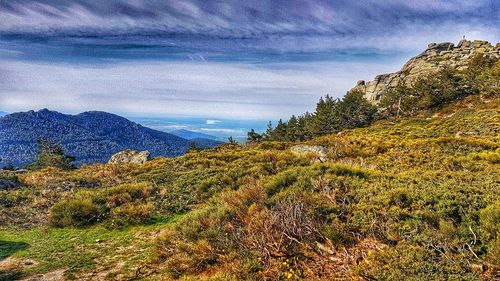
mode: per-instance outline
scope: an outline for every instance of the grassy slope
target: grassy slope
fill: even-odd
[[[17,190],[0,192],[2,227],[0,231],[0,263],[8,257],[34,260],[35,264],[14,266],[8,274],[32,275],[64,268],[66,277],[95,279],[96,274],[107,279],[133,277],[136,269],[146,264],[158,266],[158,270],[148,270],[154,276],[173,276],[170,267],[181,276],[228,276],[253,279],[273,276],[277,278],[349,278],[397,279],[398,274],[408,274],[418,279],[421,274],[436,274],[435,278],[477,279],[492,276],[491,238],[479,223],[479,211],[500,201],[500,100],[479,101],[474,96],[447,107],[435,114],[396,121],[383,121],[368,128],[357,129],[315,139],[308,143],[327,145],[330,152],[328,163],[314,164],[309,159],[292,155],[287,149],[291,144],[267,143],[254,147],[223,147],[216,151],[203,151],[172,159],[157,159],[139,167],[127,166],[92,165],[70,172],[47,170],[19,176],[25,187]],[[356,251],[363,262],[346,262],[347,272],[338,275],[339,269],[327,262],[332,260],[313,247],[298,250],[304,258],[291,262],[294,266],[281,264],[282,258],[260,255],[260,249],[250,247],[249,254],[218,243],[210,234],[197,213],[207,210],[212,213],[223,212],[234,216],[238,211],[228,207],[228,200],[216,194],[240,195],[236,190],[249,184],[256,177],[267,192],[264,205],[271,206],[286,197],[321,198],[312,203],[315,211],[325,194],[314,184],[323,179],[346,187],[340,194],[349,204],[332,203],[320,211],[329,211],[328,216],[315,218],[322,240],[344,247],[348,253]],[[157,189],[151,200],[154,204],[152,216],[158,218],[192,212],[171,227],[171,220],[118,230],[111,230],[100,225],[81,229],[67,228],[57,229],[46,226],[49,209],[53,204],[82,190],[96,192],[118,184],[150,181]],[[160,241],[166,248],[180,251],[208,240],[211,251],[220,252],[218,258],[210,258],[210,264],[189,269],[193,257],[169,256],[178,264],[170,264],[158,259],[154,239],[159,230],[173,228],[173,242]],[[258,273],[241,273],[233,268],[245,268],[249,264],[230,261],[231,257],[236,260],[244,258],[258,264]],[[426,247],[432,245],[450,257],[430,256]],[[489,263],[489,272],[475,270],[473,264]],[[314,266],[315,270],[332,271],[321,277],[305,269]],[[471,244],[477,234],[483,240],[462,251],[462,245]],[[184,248],[180,250],[178,238],[186,235]],[[224,223],[238,223],[225,218],[219,218]],[[297,273],[288,276],[289,269],[295,269]],[[461,261],[451,262],[457,257],[464,257]],[[383,269],[389,264],[395,270]],[[191,230],[199,234],[189,236]]]
[[[69,279],[77,279],[86,278],[90,280],[96,278],[104,278],[111,279],[116,278],[133,277],[139,265],[147,261],[151,251],[151,239],[162,229],[178,220],[181,216],[177,216],[146,226],[139,226],[118,230],[112,230],[99,226],[81,229],[75,228],[56,228],[38,227],[27,230],[5,229],[0,232],[0,261],[8,257],[17,258],[22,262],[18,264],[14,264],[12,269],[4,269],[4,279],[8,281],[11,276],[25,276],[41,274],[59,269],[65,269],[64,275]]]

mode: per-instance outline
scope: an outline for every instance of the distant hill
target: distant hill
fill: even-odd
[[[21,166],[35,161],[37,146],[35,142],[39,139],[50,139],[61,143],[67,153],[77,158],[77,164],[100,162],[106,162],[112,154],[125,149],[148,150],[152,156],[175,156],[184,154],[189,148],[192,141],[167,133],[151,129],[140,125],[120,116],[104,112],[86,112],[76,115],[69,115],[44,109],[37,112],[33,111],[9,114],[0,118],[0,156],[5,164],[10,162],[17,166]],[[204,148],[219,145],[217,141],[204,139],[199,141],[195,140],[198,147]]]
[[[0,111],[0,117],[7,115],[9,114],[6,112]]]
[[[191,140],[196,139],[200,139],[217,140],[217,137],[215,136],[197,132],[187,130],[183,129],[177,129],[179,130],[175,130],[168,132],[171,134],[181,137],[185,139]]]

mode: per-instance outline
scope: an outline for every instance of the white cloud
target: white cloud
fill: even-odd
[[[144,125],[153,129],[164,131],[172,131],[180,129],[188,129],[188,126],[182,125],[159,125],[149,124],[144,122],[140,122],[138,123],[143,123]]]
[[[206,124],[209,125],[213,125],[221,122],[220,120],[216,120],[208,119],[207,121],[206,119]]]
[[[11,111],[27,110],[47,107],[51,109],[67,112],[79,112],[87,110],[99,110],[145,116],[212,116],[216,118],[231,118],[269,119],[286,118],[290,115],[313,110],[316,102],[320,96],[330,94],[339,97],[352,87],[358,79],[372,79],[377,73],[399,69],[400,62],[389,65],[374,63],[339,62],[331,63],[304,63],[261,65],[250,65],[234,63],[209,63],[131,62],[99,65],[32,63],[5,60],[1,67],[8,73],[8,79],[0,80],[0,108]]]
[[[231,134],[235,134],[242,135],[246,133],[246,131],[237,129],[232,129],[222,128],[218,129],[212,128],[200,128],[199,131],[206,132],[214,133],[214,132],[218,133]]]

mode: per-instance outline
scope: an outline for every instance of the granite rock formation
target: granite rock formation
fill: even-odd
[[[328,154],[327,148],[323,147],[324,146],[306,145],[296,145],[290,148],[290,149],[293,154],[300,156],[314,155],[320,163],[321,162],[325,162],[327,159],[327,152]]]
[[[400,83],[410,84],[423,75],[435,72],[447,66],[456,69],[461,70],[467,67],[469,60],[477,54],[481,53],[489,57],[500,58],[500,42],[493,46],[490,42],[480,40],[470,41],[463,39],[456,46],[452,43],[447,42],[443,43],[431,43],[425,51],[419,55],[409,60],[400,71],[393,73],[379,75],[375,77],[373,81],[366,82],[362,80],[358,81],[353,90],[360,90],[365,93],[365,98],[373,103],[378,103],[383,94],[386,89],[393,87]]]
[[[107,162],[110,164],[126,163],[139,164],[143,164],[148,160],[150,153],[147,151],[139,151],[128,149],[123,151],[122,151],[115,154],[111,156],[110,160]]]

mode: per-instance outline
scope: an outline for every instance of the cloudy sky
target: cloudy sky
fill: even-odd
[[[377,74],[398,70],[406,60],[424,50],[429,42],[458,41],[465,35],[470,39],[479,39],[500,42],[500,1],[494,0],[414,0],[363,0],[271,0],[265,1],[149,0],[35,0],[0,0],[0,110],[9,112],[45,108],[71,113],[89,110],[104,110],[132,117],[184,117],[237,120],[286,118],[290,115],[313,110],[318,97],[327,94],[340,97],[360,79],[370,80]]]

